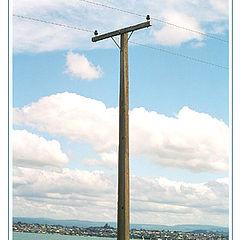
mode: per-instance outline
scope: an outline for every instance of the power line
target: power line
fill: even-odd
[[[66,28],[67,28],[83,31],[92,33],[95,32],[90,30],[77,27],[75,27],[63,24],[52,22],[39,19],[30,17],[28,17],[20,15],[13,14],[14,17],[16,17],[30,20],[44,23],[55,25]]]
[[[210,62],[197,58],[196,58],[178,53],[167,50],[166,49],[158,48],[151,46],[135,42],[131,41],[128,41],[131,43],[140,46],[155,50],[163,52],[169,54],[184,58],[189,60],[201,63],[206,64],[220,68],[224,69],[228,69],[228,67],[220,65]],[[68,25],[51,22],[40,19],[13,14],[14,17],[16,17],[29,20],[50,24],[66,28],[70,28],[75,30],[88,32],[93,33],[93,31],[86,29],[75,27],[70,26]]]
[[[174,52],[164,49],[151,46],[135,42],[131,41],[129,41],[130,43],[140,46],[148,48],[159,51],[169,54],[184,58],[192,61],[199,62],[205,64],[211,65],[219,68],[226,69],[230,69],[226,66],[219,65],[211,62],[210,62],[197,58],[196,58],[189,56]]]
[[[192,32],[197,34],[202,35],[206,37],[214,39],[220,41],[227,43],[230,41],[220,38],[219,38],[215,36],[205,33],[201,32],[197,30],[190,29],[185,27],[174,24],[163,20],[151,17],[151,19],[155,20],[168,25],[181,29]]]
[[[169,22],[162,19],[158,19],[158,18],[151,17],[151,19],[171,26],[174,27],[185,30],[185,31],[189,31],[194,33],[197,34],[220,41],[227,43],[228,43],[228,40],[223,39],[206,33],[196,30],[185,27],[172,23]],[[127,10],[120,9],[116,7],[114,7],[100,3],[96,2],[94,2],[87,0],[77,0],[80,1],[85,2],[90,4],[103,7],[114,10],[125,13],[133,15],[140,17],[146,17],[146,15],[141,14],[132,12]]]

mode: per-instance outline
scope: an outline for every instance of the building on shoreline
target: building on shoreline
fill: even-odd
[[[62,235],[83,236],[104,237],[113,238],[117,238],[117,229],[109,226],[110,225],[106,224],[102,227],[88,227],[86,228],[74,226],[69,227],[60,225],[56,225],[38,224],[37,223],[31,224],[19,222],[13,224],[13,232],[21,232],[41,234],[57,234]],[[180,231],[167,231],[163,230],[161,231],[157,230],[131,229],[129,233],[131,239],[168,240],[225,240],[229,240],[228,234],[224,233],[215,232],[199,231],[186,232]]]

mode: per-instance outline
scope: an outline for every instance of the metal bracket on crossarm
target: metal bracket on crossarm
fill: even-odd
[[[132,35],[134,31],[132,31],[129,36],[128,39],[129,40]]]
[[[120,49],[120,46],[119,45],[113,37],[111,37],[111,38],[117,47]],[[128,41],[131,37],[134,31],[132,31],[129,36],[128,39]]]
[[[120,47],[113,37],[111,37],[111,38],[117,47],[120,49]]]

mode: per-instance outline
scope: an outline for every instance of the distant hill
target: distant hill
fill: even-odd
[[[196,225],[192,224],[188,225],[176,225],[172,226],[162,225],[140,224],[130,224],[130,228],[138,229],[153,230],[162,230],[190,232],[196,231],[217,232],[224,233],[228,233],[229,229],[226,227],[215,226],[209,225]],[[29,223],[47,224],[50,225],[60,225],[67,226],[72,227],[70,226],[87,227],[98,227],[103,226],[107,223],[112,227],[116,228],[116,223],[112,222],[97,222],[78,220],[61,220],[45,218],[28,218],[14,217],[13,220],[14,223],[18,222]]]
[[[79,220],[61,220],[46,218],[29,218],[13,217],[13,221],[14,223],[19,222],[32,224],[31,223],[45,224],[50,225],[61,225],[71,227],[69,226],[87,227],[93,226],[91,227],[103,226],[107,223],[105,222],[95,222]],[[108,224],[111,226],[113,225]],[[115,227],[117,226],[112,226]]]

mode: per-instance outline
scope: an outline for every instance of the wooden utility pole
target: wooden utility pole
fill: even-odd
[[[93,42],[99,41],[111,37],[116,45],[120,48],[120,85],[119,108],[119,139],[118,162],[118,203],[117,226],[117,240],[129,240],[129,179],[129,114],[128,116],[129,108],[129,92],[128,69],[128,39],[129,41],[128,32],[134,33],[133,31],[148,27],[152,25],[150,21],[149,21],[125,28],[97,36],[97,31],[94,32],[96,36],[92,38]],[[113,37],[119,35],[120,35],[120,47],[116,42]],[[150,19],[148,14],[147,19],[148,20]]]

